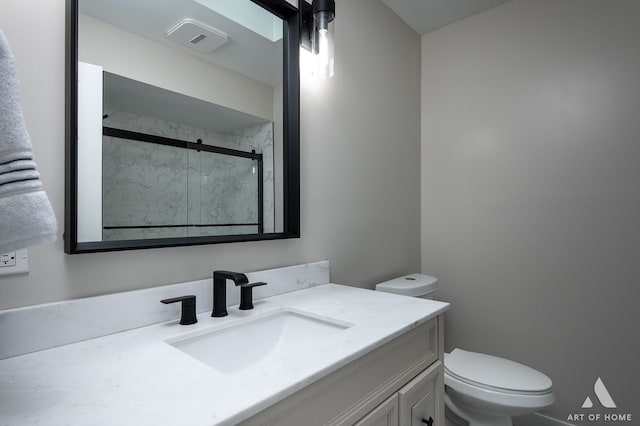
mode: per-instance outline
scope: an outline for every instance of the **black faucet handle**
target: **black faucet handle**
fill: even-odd
[[[181,310],[181,314],[180,325],[188,325],[197,323],[196,312],[196,295],[186,295],[178,297],[161,300],[162,304],[169,304],[173,303],[182,302]]]
[[[241,296],[239,310],[248,310],[253,309],[252,292],[252,288],[260,286],[267,285],[267,282],[257,282],[253,283],[249,283],[240,285],[241,289]]]

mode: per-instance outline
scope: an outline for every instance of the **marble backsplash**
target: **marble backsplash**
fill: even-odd
[[[11,357],[123,331],[156,323],[180,319],[181,304],[163,305],[159,300],[190,294],[196,295],[196,309],[198,313],[211,312],[213,304],[213,287],[212,276],[205,279],[132,291],[0,311],[0,360]],[[254,300],[330,283],[330,265],[328,260],[310,263],[245,273],[250,282],[265,281],[268,285],[254,288],[253,293]],[[231,281],[227,281],[227,306],[238,305],[241,291]]]
[[[206,152],[200,152],[174,147],[108,137],[104,137],[103,150],[103,224],[107,227],[119,227],[103,230],[103,240],[242,234],[258,232],[257,226],[245,225],[258,222],[258,185],[257,162],[250,159]],[[195,128],[162,120],[114,111],[104,111],[108,116],[104,121],[105,126],[193,142],[200,138],[206,144],[263,154],[263,232],[274,232],[274,216],[273,124],[269,122],[234,131],[224,133]],[[185,224],[218,225],[234,223],[241,226],[200,226],[196,227],[176,226]],[[135,228],[121,228],[126,226],[154,226]]]

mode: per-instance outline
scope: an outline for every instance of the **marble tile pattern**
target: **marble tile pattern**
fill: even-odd
[[[196,186],[200,189],[198,210],[190,214],[198,219],[190,219],[196,223],[258,223],[258,186],[257,173],[252,173],[252,166],[253,160],[249,159],[227,156],[204,152],[200,152],[200,184]]]
[[[187,204],[187,179],[188,151],[180,148],[132,141],[110,137],[103,137],[103,226],[141,225],[165,225],[186,224],[188,219]]]
[[[4,425],[19,425],[34,424],[85,426],[139,425],[150,424],[161,426],[189,425],[194,426],[222,426],[235,425],[442,313],[450,306],[446,303],[333,284],[325,284],[314,287],[261,299],[250,312],[231,308],[226,318],[211,318],[208,313],[199,314],[197,324],[182,326],[175,320],[123,332],[0,361],[0,423]],[[294,351],[281,354],[277,360],[267,360],[236,372],[224,374],[176,349],[165,341],[194,333],[206,333],[278,312],[288,310],[340,322],[350,327],[330,336],[310,342]]]
[[[197,295],[197,312],[212,312],[213,285],[211,277],[206,279],[156,287],[140,290],[0,311],[0,359],[2,359],[123,331],[152,324],[179,318],[181,308],[177,305],[165,305],[158,302],[163,299],[190,294]],[[265,281],[268,285],[254,288],[254,299],[258,300],[266,297],[329,283],[329,261],[321,261],[312,263],[247,273],[250,282]],[[240,292],[232,282],[227,282],[227,306],[239,305]]]
[[[177,225],[187,223],[258,223],[257,169],[253,160],[206,152],[189,151],[178,148],[106,137],[103,140],[103,221],[105,226],[150,225]],[[110,110],[104,110],[108,117],[103,121],[106,126],[194,142],[199,138],[206,144],[248,151],[254,150],[263,154],[263,213],[264,233],[275,232],[273,141],[273,123],[265,123],[226,133],[194,128],[177,123]],[[238,226],[228,233],[226,227],[113,229],[103,232],[103,240],[240,234],[256,232],[257,227]]]

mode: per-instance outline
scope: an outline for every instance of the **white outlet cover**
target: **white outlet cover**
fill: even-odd
[[[7,253],[4,253],[0,255],[0,267],[8,267],[15,266],[16,264],[16,253],[15,251]]]
[[[28,273],[29,269],[28,254],[28,249],[22,249],[14,252],[7,253],[11,256],[15,258],[15,265],[13,265],[11,261],[7,262],[7,266],[0,266],[0,275],[8,275],[13,274]]]

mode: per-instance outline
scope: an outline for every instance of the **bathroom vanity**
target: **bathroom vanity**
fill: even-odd
[[[128,330],[112,330],[110,334],[44,349],[21,354],[4,351],[0,366],[0,411],[3,425],[26,425],[45,421],[50,425],[222,425],[443,425],[443,313],[448,307],[447,303],[411,298],[329,283],[328,262],[247,274],[251,280],[266,281],[270,284],[256,289],[254,310],[238,311],[235,288],[229,286],[229,315],[222,318],[211,318],[211,279],[120,294],[0,312],[0,338],[6,346],[20,347],[20,341],[55,333],[78,334],[64,325],[79,323],[87,330],[102,322],[118,323],[123,310],[133,306],[169,315],[174,319],[149,325],[127,324]],[[179,307],[162,305],[159,299],[195,292],[204,306],[195,325],[178,325]],[[125,307],[114,307],[116,300]]]

